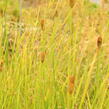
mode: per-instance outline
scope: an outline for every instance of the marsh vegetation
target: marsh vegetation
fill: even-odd
[[[23,1],[11,0],[0,0],[0,109],[108,109],[109,107],[109,11],[103,8],[96,4],[92,3],[88,0],[42,0],[38,1],[28,0]]]

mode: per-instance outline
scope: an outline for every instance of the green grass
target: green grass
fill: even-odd
[[[108,33],[109,23],[108,19],[109,15],[107,10],[105,10],[100,7],[88,2],[83,2],[79,0],[78,1],[75,6],[71,9],[67,0],[59,1],[56,2],[51,0],[46,3],[42,4],[35,8],[22,8],[22,10],[19,9],[19,5],[17,2],[7,1],[0,1],[0,38],[0,101],[0,109],[108,109],[109,105],[109,95],[108,97],[109,89],[109,59],[108,52],[109,48],[108,41],[109,37]],[[97,39],[99,36],[102,37],[102,45],[98,50],[97,43]],[[73,83],[70,79],[71,77],[75,78]],[[73,90],[71,95],[68,90]],[[22,11],[22,16],[20,16],[20,11]]]

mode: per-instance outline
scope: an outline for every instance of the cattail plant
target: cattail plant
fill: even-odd
[[[9,41],[7,29],[7,16],[8,4],[8,0],[5,0],[5,7],[3,13],[3,19],[4,19],[2,27],[3,27],[2,31],[3,35],[2,40],[2,44],[5,57],[5,61],[8,66],[8,45]]]

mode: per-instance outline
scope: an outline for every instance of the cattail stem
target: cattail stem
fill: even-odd
[[[21,21],[22,11],[22,0],[18,0],[19,4],[19,26],[20,36],[22,35],[22,31],[21,28],[22,30],[20,23],[21,25]]]

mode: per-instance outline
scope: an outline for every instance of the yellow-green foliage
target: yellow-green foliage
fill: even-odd
[[[50,0],[46,2],[40,4],[35,7],[30,7],[19,9],[20,7],[18,3],[13,4],[5,2],[6,6],[5,5],[1,8],[4,14],[0,15],[0,61],[0,109],[108,109],[109,107],[109,79],[109,41],[109,15],[108,11],[103,9],[96,5],[84,0],[77,0],[72,8],[68,0],[60,0],[54,1]]]

